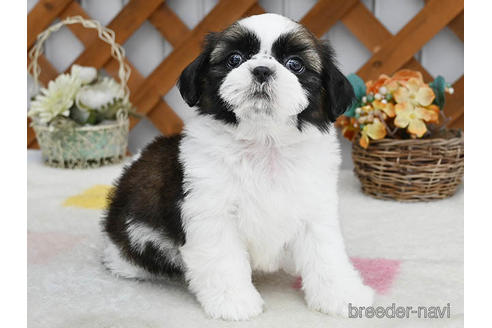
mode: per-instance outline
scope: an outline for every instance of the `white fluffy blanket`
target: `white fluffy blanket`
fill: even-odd
[[[183,287],[159,282],[142,282],[118,279],[108,273],[100,263],[102,243],[99,224],[107,186],[121,173],[121,165],[88,170],[65,170],[49,168],[42,165],[39,151],[28,151],[28,327],[70,328],[129,327],[141,328],[152,327],[392,327],[463,327],[463,188],[451,199],[427,203],[409,204],[371,199],[359,191],[359,183],[351,171],[341,171],[339,184],[340,200],[340,213],[348,251],[356,267],[361,271],[366,283],[377,291],[376,306],[391,307],[393,302],[397,306],[446,306],[449,302],[450,318],[434,319],[417,318],[417,314],[408,313],[410,318],[356,318],[348,319],[334,318],[310,310],[306,307],[295,278],[280,273],[256,277],[255,282],[267,305],[263,314],[248,322],[227,322],[208,319],[192,295]]]

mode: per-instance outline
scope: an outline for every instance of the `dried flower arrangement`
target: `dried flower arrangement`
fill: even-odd
[[[35,123],[49,126],[54,124],[61,125],[66,124],[85,125],[95,125],[107,120],[115,120],[118,111],[122,110],[128,113],[131,107],[123,88],[114,79],[107,77],[101,77],[93,67],[84,67],[77,65],[73,65],[70,74],[61,74],[55,80],[50,81],[47,88],[41,88],[40,92],[32,101],[28,116],[32,118]]]
[[[393,76],[381,75],[378,80],[365,83],[356,74],[350,74],[348,78],[354,89],[357,100],[345,113],[337,119],[336,126],[340,127],[344,136],[353,142],[360,134],[359,143],[361,147],[367,148],[372,140],[379,140],[384,138],[405,139],[413,138],[413,139],[426,137],[437,133],[443,126],[440,122],[446,123],[447,119],[442,111],[445,101],[445,93],[453,93],[453,89],[440,75],[432,83],[426,84],[420,72],[406,69],[396,72]]]

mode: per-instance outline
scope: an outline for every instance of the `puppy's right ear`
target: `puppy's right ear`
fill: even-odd
[[[209,61],[210,53],[215,46],[218,33],[212,32],[206,35],[202,53],[191,63],[183,70],[178,80],[177,85],[182,97],[191,108],[198,103],[202,93],[202,80],[205,74],[205,69]]]
[[[177,85],[182,97],[190,107],[195,106],[200,98],[201,94],[200,76],[203,71],[204,65],[208,58],[207,52],[202,52],[196,59],[185,68],[179,77]]]

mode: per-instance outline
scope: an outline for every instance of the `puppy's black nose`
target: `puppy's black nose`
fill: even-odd
[[[266,81],[273,73],[272,70],[265,66],[258,66],[254,68],[252,72],[258,82],[262,83]]]

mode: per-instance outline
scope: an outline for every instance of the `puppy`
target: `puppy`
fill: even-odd
[[[352,266],[346,253],[338,219],[337,177],[340,163],[339,146],[332,123],[353,101],[353,91],[349,83],[333,62],[332,51],[328,45],[318,40],[303,26],[287,18],[272,13],[241,19],[222,32],[208,34],[203,51],[180,75],[178,86],[182,96],[189,106],[195,106],[198,115],[187,124],[182,135],[168,138],[159,137],[143,150],[139,158],[126,168],[110,198],[110,207],[103,221],[104,231],[109,240],[104,256],[104,263],[116,275],[129,278],[146,278],[158,276],[183,277],[207,314],[212,317],[233,320],[247,319],[262,312],[263,300],[252,282],[252,271],[274,272],[281,269],[302,277],[302,287],[308,307],[328,314],[347,316],[348,302],[357,305],[371,305],[373,297],[373,291],[363,284],[358,273]]]

